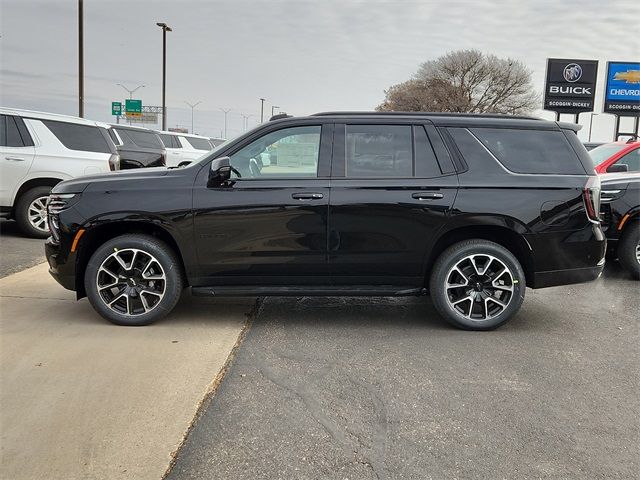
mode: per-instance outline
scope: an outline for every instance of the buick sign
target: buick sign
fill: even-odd
[[[548,59],[547,64],[546,79],[544,99],[544,108],[559,113],[574,113],[594,111],[595,87],[596,83],[598,62],[594,60]]]

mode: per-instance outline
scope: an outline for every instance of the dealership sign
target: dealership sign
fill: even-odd
[[[605,95],[604,112],[625,116],[636,116],[640,115],[640,63],[620,62],[608,62],[607,67],[607,83]]]
[[[558,113],[576,113],[593,111],[597,73],[598,61],[592,60],[547,59],[547,65],[544,104],[544,109],[554,111]]]

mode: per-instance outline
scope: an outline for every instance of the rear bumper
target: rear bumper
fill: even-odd
[[[542,288],[556,286],[589,282],[598,278],[602,272],[604,267],[604,258],[599,266],[593,267],[562,270],[540,272],[536,272],[534,276],[534,284],[533,288]]]

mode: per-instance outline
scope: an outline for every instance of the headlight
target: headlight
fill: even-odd
[[[47,203],[47,210],[50,215],[57,215],[62,211],[68,208],[74,204],[79,200],[80,194],[56,194],[52,193],[49,197]]]

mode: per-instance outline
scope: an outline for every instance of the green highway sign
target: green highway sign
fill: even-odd
[[[142,112],[142,100],[128,99],[125,102],[125,109],[127,113],[141,114]]]
[[[112,102],[112,115],[117,116],[121,115],[122,113],[122,103],[120,102]]]

